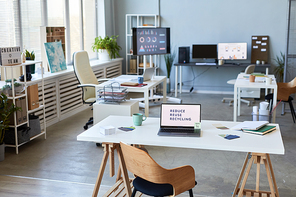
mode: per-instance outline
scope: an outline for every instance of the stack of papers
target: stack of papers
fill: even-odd
[[[253,130],[257,130],[266,125],[270,122],[267,121],[245,121],[241,123],[231,128],[231,129],[238,130],[242,130],[246,129]]]

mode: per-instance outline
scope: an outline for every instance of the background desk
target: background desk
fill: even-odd
[[[149,115],[149,92],[150,90],[153,91],[153,88],[162,83],[163,83],[163,89],[162,87],[163,93],[163,101],[165,104],[166,100],[166,96],[167,92],[166,89],[167,85],[166,76],[154,76],[150,81],[146,81],[143,83],[148,85],[141,87],[131,87],[133,86],[127,87],[127,91],[130,92],[140,92],[144,93],[145,107],[145,116],[148,117]],[[99,84],[98,88],[99,87],[101,88],[113,82],[118,82],[120,83],[129,81],[133,79],[138,80],[136,79],[140,76],[136,75],[122,75],[106,82]]]
[[[276,131],[264,136],[259,136],[252,134],[244,133],[240,131],[231,131],[232,134],[240,135],[240,139],[226,140],[218,135],[221,134],[230,133],[230,131],[220,130],[212,125],[220,123],[230,128],[240,123],[237,122],[219,121],[202,121],[202,137],[172,137],[158,136],[157,133],[159,129],[159,118],[147,118],[147,120],[143,122],[142,126],[136,126],[135,130],[127,132],[119,130],[118,128],[133,125],[132,117],[124,116],[110,116],[108,117],[76,137],[78,141],[101,142],[108,144],[113,144],[118,147],[117,151],[120,151],[120,147],[117,146],[120,141],[130,144],[134,144],[171,147],[200,149],[248,152],[264,153],[273,154],[284,154],[285,151],[278,123],[274,125],[278,126],[277,127]],[[96,184],[93,196],[96,196],[99,189],[105,166],[108,159],[104,156]],[[106,126],[111,125],[115,127],[116,129],[116,134],[105,136],[99,133],[97,129],[101,126]],[[126,168],[124,172],[122,169],[123,178],[126,184],[127,176]],[[234,189],[237,193],[239,183]],[[244,166],[248,160],[249,153],[248,153]],[[106,151],[104,155],[110,154],[111,153]],[[241,179],[243,173],[241,173],[239,179]],[[125,187],[130,189],[127,183]]]
[[[178,82],[180,85],[180,93],[182,93],[182,67],[191,66],[199,66],[214,67],[218,67],[216,68],[223,67],[240,67],[244,69],[248,66],[252,64],[250,63],[242,63],[238,64],[234,63],[228,63],[221,65],[215,64],[217,65],[196,65],[196,62],[192,62],[188,63],[178,63],[174,64],[175,68],[175,97],[177,97],[178,91]],[[266,68],[266,74],[270,73],[269,72],[269,67],[272,65],[268,64],[263,64],[265,65],[255,65],[258,67],[262,67]],[[178,74],[178,67],[179,69],[179,73],[181,74]]]
[[[273,107],[275,107],[277,103],[277,84],[275,80],[273,80],[271,84],[267,86],[265,82],[256,82],[256,80],[255,78],[255,82],[249,82],[249,80],[247,79],[243,79],[244,76],[248,76],[251,74],[247,74],[241,73],[243,74],[239,74],[234,85],[234,102],[233,106],[234,114],[233,120],[235,123],[237,119],[237,115],[240,116],[240,103],[241,105],[240,98],[240,89],[243,88],[262,88],[267,90],[268,89],[273,89]],[[275,108],[272,115],[273,115],[273,121],[271,122],[275,123],[276,109],[277,108]],[[269,77],[275,79],[274,75],[268,75]]]

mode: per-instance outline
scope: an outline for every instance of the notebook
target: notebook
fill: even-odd
[[[150,81],[152,79],[154,72],[155,68],[153,67],[151,68],[146,68],[144,72],[143,77],[144,81]]]
[[[160,117],[160,128],[158,134],[160,136],[174,136],[181,137],[185,136],[200,137],[200,131],[198,132],[194,130],[194,123],[196,122],[200,122],[201,120],[201,105],[199,104],[179,104],[167,103],[163,103],[161,106]]]

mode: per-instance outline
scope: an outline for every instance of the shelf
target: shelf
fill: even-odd
[[[144,56],[136,56],[130,53],[128,53],[133,46],[133,40],[132,38],[133,36],[130,30],[133,28],[155,28],[159,27],[160,21],[159,22],[160,16],[156,14],[126,14],[126,22],[125,20],[126,28],[125,32],[126,36],[126,73],[128,74],[133,73],[131,74],[140,73],[139,70],[143,70],[143,68],[139,67],[139,63],[144,61],[140,59]],[[160,59],[159,55],[153,55],[153,59],[152,60],[154,64],[156,67],[160,65]],[[151,24],[151,26],[147,26],[144,24]],[[132,59],[136,59],[136,62],[130,60]],[[158,70],[156,74],[159,74],[159,70]],[[149,62],[149,58],[147,58],[148,63]],[[134,71],[132,72],[129,71]]]
[[[41,131],[41,133],[34,136],[30,138],[30,141],[38,137],[40,137],[40,136],[45,134],[45,131]]]
[[[5,144],[6,147],[15,147],[13,148],[19,147],[29,142],[38,137],[40,137],[40,136],[45,134],[45,131],[42,131],[41,133],[30,138],[30,140],[17,145]]]
[[[13,125],[9,125],[9,128],[13,128],[22,126],[23,125],[28,123],[28,121],[24,122],[20,124],[15,126]]]
[[[7,98],[11,100],[14,99],[22,98],[26,96],[26,94],[21,94],[23,95],[18,95],[14,97],[10,96]]]
[[[34,113],[35,112],[39,110],[44,108],[44,105],[40,105],[39,107],[32,110],[28,110],[28,114]]]

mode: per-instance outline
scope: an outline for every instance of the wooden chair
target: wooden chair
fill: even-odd
[[[293,99],[294,98],[290,96],[291,94],[296,93],[296,76],[293,80],[287,83],[285,83],[281,82],[277,83],[278,88],[277,99],[278,100],[285,102],[288,102],[290,107],[291,112],[294,123],[295,123],[296,116],[292,101]],[[272,107],[272,102],[273,94],[269,94],[265,96],[265,99],[270,101],[270,112],[272,111],[273,105]]]
[[[190,194],[190,197],[194,197],[193,196],[192,188],[196,185],[195,178],[195,174],[194,170],[191,166],[187,165],[171,169],[166,169],[157,164],[148,153],[142,150],[132,146],[126,144],[121,142],[120,144],[122,151],[127,170],[133,173],[136,177],[133,181],[134,191],[133,189],[132,197],[134,197],[137,191],[147,195],[154,196],[175,196],[188,190]]]

